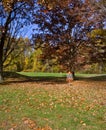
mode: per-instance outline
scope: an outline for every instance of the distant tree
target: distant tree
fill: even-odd
[[[16,38],[15,42],[16,41],[18,41],[18,45],[17,43],[14,49],[14,51],[12,51],[10,55],[8,57],[4,63],[4,70],[16,71],[20,71],[24,70],[25,64],[26,66],[25,61],[26,57],[28,57],[27,52],[28,54],[30,50],[31,53],[32,48],[30,44],[30,40],[28,38],[24,38],[20,37],[22,38]]]
[[[104,65],[106,64],[106,29],[97,29],[92,31],[90,37],[91,35],[91,44],[92,42],[91,47],[92,47],[89,53],[90,57],[91,64],[93,62],[94,63],[98,63],[99,65],[99,71],[100,73],[103,72]]]
[[[40,59],[42,52],[41,48],[39,48],[35,50],[32,55],[33,57],[32,61],[33,59],[33,65],[32,70],[37,72],[41,71],[42,67],[41,57]]]
[[[77,56],[77,62],[79,67],[82,68],[86,65],[90,65],[92,66],[96,65],[96,68],[98,63],[99,69],[98,67],[98,72],[101,72],[99,73],[103,72],[104,68],[105,68],[106,60],[106,29],[96,29],[92,31],[88,34],[89,42],[83,44],[83,46],[80,46],[78,55]]]

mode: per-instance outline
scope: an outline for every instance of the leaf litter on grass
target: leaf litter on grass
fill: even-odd
[[[94,126],[93,126],[95,122],[99,121],[101,125],[102,124],[105,123],[106,119],[106,115],[104,114],[105,112],[101,110],[106,104],[105,94],[106,94],[105,84],[106,82],[100,82],[100,84],[98,84],[98,82],[75,81],[74,81],[70,87],[66,84],[48,84],[47,82],[43,83],[29,82],[14,84],[14,83],[7,85],[5,91],[2,87],[0,90],[1,93],[6,92],[7,96],[4,96],[2,100],[4,102],[0,104],[1,111],[0,109],[0,111],[6,113],[4,114],[10,115],[9,118],[11,121],[11,123],[9,122],[3,124],[3,122],[6,122],[6,118],[4,119],[3,119],[2,126],[3,130],[8,130],[4,128],[8,126],[5,125],[11,126],[10,129],[14,129],[18,130],[18,127],[25,129],[46,130],[59,129],[64,130],[62,129],[70,130],[71,128],[68,129],[68,126],[63,126],[63,128],[60,124],[60,121],[64,123],[65,122],[61,120],[66,120],[67,122],[70,118],[73,118],[73,123],[75,123],[76,122],[79,127],[78,129],[82,128],[83,127],[90,128],[88,127],[94,128]],[[26,108],[30,109],[28,114],[28,112],[24,114],[19,117],[14,117],[20,119],[19,124],[18,122],[14,123],[13,124],[12,120],[16,121],[16,119],[13,119],[12,115],[12,111],[14,111],[15,115],[17,113],[24,112],[24,109],[28,110]],[[36,116],[36,118],[34,117],[31,118],[31,111],[33,115],[34,114],[38,114],[37,113],[33,111],[43,112],[42,118]],[[51,115],[57,117],[48,117],[46,116],[51,114],[49,113],[53,113]],[[44,125],[41,126],[42,123],[39,123],[40,121],[42,122],[42,121],[46,123],[46,125],[42,124]],[[28,115],[25,119],[24,115]],[[62,113],[58,111],[60,111],[64,112]],[[94,120],[94,123],[91,123],[91,121],[93,122]],[[64,113],[67,115],[62,114]],[[84,118],[86,117],[87,119]],[[54,119],[57,118],[56,120]],[[95,128],[96,130],[96,125]]]

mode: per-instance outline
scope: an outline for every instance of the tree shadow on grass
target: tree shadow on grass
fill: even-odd
[[[86,77],[81,77],[83,76],[79,77],[81,76],[76,77],[76,80],[80,80],[93,81],[106,81],[106,75],[100,75],[96,76]]]
[[[13,72],[5,72],[4,75],[5,79],[8,79],[2,84],[6,85],[5,84],[15,83],[19,83],[32,82],[48,82],[49,85],[49,83],[52,84],[50,83],[55,84],[53,83],[61,84],[65,84],[66,82],[66,77],[62,77],[50,76],[31,76],[33,77],[29,76],[21,75],[21,74]],[[100,76],[95,76],[87,77],[79,76],[77,77],[76,75],[75,80],[76,80],[80,81],[78,80],[85,81],[106,81],[106,75],[98,75]],[[10,79],[12,80],[7,80]]]
[[[13,72],[5,72],[4,75],[5,79],[7,79],[4,83],[3,84],[17,83],[32,82],[43,82],[54,83],[63,84],[67,81],[65,80],[66,78],[65,77],[61,77],[51,76],[27,76],[23,75]],[[8,79],[11,79],[10,82]]]

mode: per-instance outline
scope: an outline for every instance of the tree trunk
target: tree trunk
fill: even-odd
[[[3,60],[2,62],[3,55],[2,51],[4,50],[0,49],[0,83],[3,83]]]
[[[75,73],[76,72],[72,71],[73,81],[75,78]]]
[[[71,66],[70,70],[72,73],[73,81],[75,78],[75,69],[74,65],[75,67],[74,63],[72,66],[70,65]]]
[[[0,83],[3,83],[3,71],[1,65],[0,68]]]
[[[3,48],[4,42],[4,38],[2,36],[0,44],[0,83],[3,83]]]

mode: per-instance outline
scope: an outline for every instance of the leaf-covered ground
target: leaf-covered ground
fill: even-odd
[[[0,85],[0,130],[105,130],[106,128],[106,81],[102,81],[82,80],[76,80],[71,83],[71,85],[67,84],[66,82],[62,83],[50,82],[29,82],[31,81],[23,82],[10,82],[9,80],[8,84]]]

